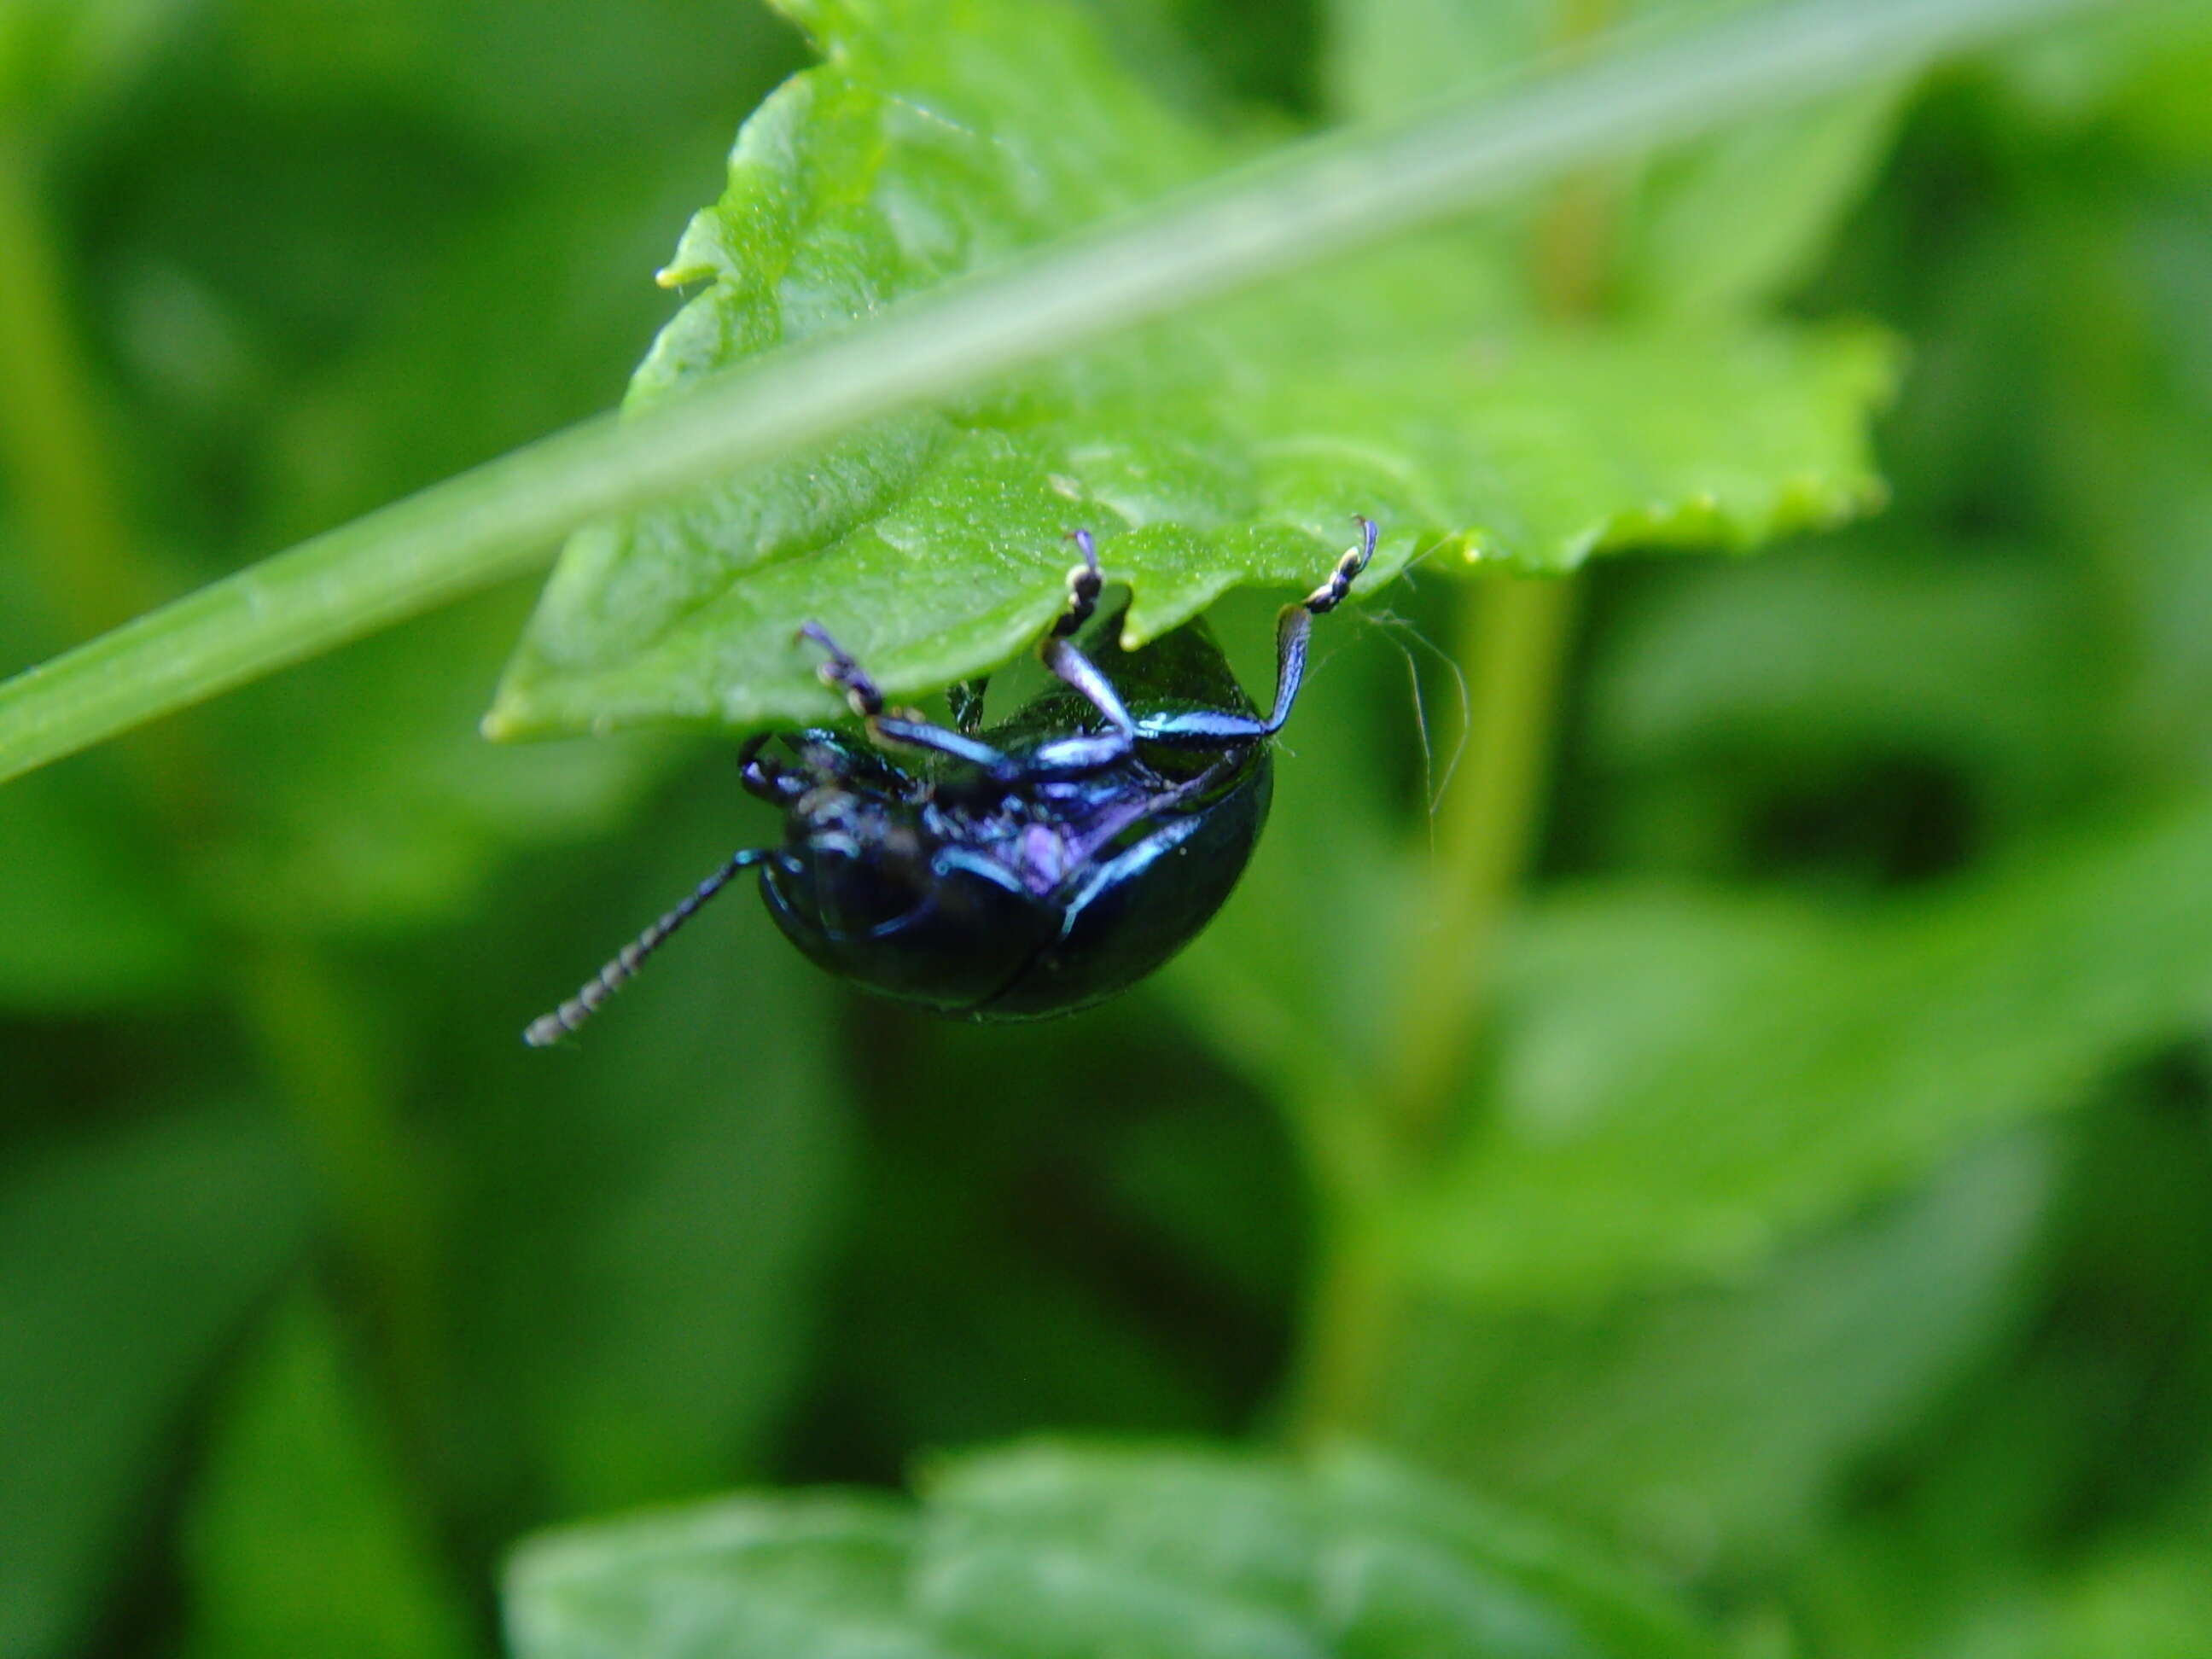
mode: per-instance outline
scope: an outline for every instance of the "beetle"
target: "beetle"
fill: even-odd
[[[1083,560],[1068,572],[1068,603],[1038,647],[1050,684],[997,726],[981,727],[982,681],[953,687],[950,727],[890,707],[868,673],[816,622],[799,634],[823,653],[818,677],[848,701],[861,731],[811,728],[783,736],[790,759],[767,754],[768,736],[752,738],[739,755],[744,787],[785,811],[781,846],[740,850],[564,1002],[526,1028],[526,1042],[542,1048],[575,1030],[675,932],[742,871],[761,868],[760,890],[778,927],[816,963],[872,992],[960,1018],[1030,1019],[1077,1010],[1109,998],[1157,969],[1205,927],[1239,879],[1264,825],[1272,788],[1272,740],[1291,714],[1304,675],[1312,619],[1337,607],[1374,556],[1377,527],[1363,515],[1359,538],[1317,589],[1279,613],[1273,706],[1262,716],[1248,699],[1206,622],[1197,618],[1120,659],[1110,678],[1085,649],[1085,625],[1109,629],[1121,613],[1097,614],[1105,581],[1091,534],[1073,532]]]

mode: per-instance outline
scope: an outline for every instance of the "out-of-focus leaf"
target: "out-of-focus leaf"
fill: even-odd
[[[2212,1627],[2212,1574],[2205,1570],[2212,1553],[2212,1493],[2207,1493],[2195,1516],[2185,1516],[2166,1533],[2107,1550],[2025,1607],[2014,1603],[1996,1617],[1978,1620],[1965,1638],[1940,1650],[1939,1659],[2197,1659]]]
[[[144,61],[161,36],[190,6],[190,0],[12,0],[0,9],[0,125],[9,126],[81,114],[85,107],[110,94]]]
[[[380,326],[328,366],[268,434],[270,473],[252,538],[259,546],[283,546],[600,410],[617,396],[643,345],[677,306],[645,273],[665,249],[666,228],[696,197],[700,169],[682,156],[600,148],[544,181],[506,186],[442,247],[419,284],[399,295]],[[708,133],[687,131],[670,144],[710,142]],[[525,267],[532,281],[518,292],[515,272]]]
[[[1884,84],[1749,123],[1672,151],[1650,167],[1607,181],[1603,232],[1597,240],[1612,296],[1632,308],[1673,317],[1718,318],[1765,300],[1803,275],[1881,161],[1896,123],[1901,88]],[[1459,86],[1507,77],[1576,44],[1569,37],[1578,16],[1632,32],[1663,31],[1757,5],[1760,0],[1632,0],[1601,6],[1503,3],[1499,0],[1329,0],[1334,101],[1348,114],[1384,115]]]
[[[1178,1101],[1170,1109],[1143,1116],[1112,1139],[1104,1173],[1115,1196],[1173,1245],[1176,1258],[1200,1266],[1230,1291],[1255,1302],[1283,1296],[1299,1254],[1298,1217],[1281,1199],[1297,1181],[1297,1164],[1275,1120],[1257,1108],[1248,1114],[1194,1110],[1198,1101]]]
[[[481,898],[495,872],[520,851],[538,845],[583,842],[613,831],[680,755],[668,741],[642,733],[571,750],[489,748],[477,733],[475,720],[524,596],[512,591],[447,609],[288,676],[281,687],[254,688],[228,708],[235,749],[266,776],[251,800],[252,817],[202,875],[206,900],[257,926],[274,921],[289,930],[389,936],[459,915]]]
[[[1279,117],[1288,109],[1308,111],[1315,102],[1316,25],[1311,0],[1295,0],[1288,7],[1275,0],[1083,0],[1101,15],[1106,34],[1117,56],[1171,106],[1218,118],[1227,113]]]
[[[1617,258],[1620,295],[1629,306],[1672,316],[1711,318],[1771,299],[1808,275],[1839,220],[1856,203],[1887,152],[1903,100],[1900,86],[1879,85],[1722,133],[1656,162],[1627,209]]]
[[[2212,1545],[2212,1493],[2199,1492],[2191,1506],[2063,1564],[2027,1559],[1980,1565],[1980,1576],[1946,1588],[1958,1599],[1934,1608],[1927,1607],[1919,1562],[1899,1553],[1892,1579],[1857,1587],[1863,1595],[1893,1597],[1892,1606],[1867,1606],[1863,1611],[1875,1621],[1901,1608],[1920,1614],[1920,1623],[1894,1640],[1856,1634],[1850,1651],[1884,1659],[2197,1659],[2212,1622],[2212,1577],[2203,1570]],[[1927,1540],[1940,1552],[1947,1540]]]
[[[860,1459],[896,1465],[903,1447],[976,1444],[1042,1421],[1079,1423],[1099,1431],[1155,1431],[1203,1425],[1212,1413],[1195,1367],[1068,1264],[1044,1259],[1038,1242],[969,1206],[1006,1194],[975,1191],[956,1166],[945,1190],[919,1194],[908,1183],[948,1172],[910,1165],[878,1170],[835,1316],[837,1350],[829,1364],[841,1422],[830,1452],[842,1467]],[[926,1254],[913,1246],[920,1237],[933,1241]]]
[[[334,5],[287,0],[227,0],[234,76],[252,94],[275,104],[325,108],[349,104],[433,113],[459,130],[501,142],[526,166],[618,149],[643,152],[710,111],[726,125],[773,77],[796,65],[798,42],[757,7],[711,0],[672,0],[611,9],[592,0],[543,0],[521,7],[500,0],[386,0]]]
[[[2051,1185],[2050,1147],[2031,1139],[2002,1142],[1898,1205],[1781,1257],[1746,1284],[1633,1299],[1592,1316],[1486,1315],[1480,1306],[1438,1300],[1422,1306],[1387,1411],[1392,1440],[1478,1482],[1589,1518],[1691,1573],[1790,1553],[1871,1450],[1922,1413],[2021,1316],[2029,1249],[2044,1228]]]
[[[2067,1586],[2042,1632],[2021,1645],[2006,1644],[1999,1638],[1976,1642],[1961,1648],[1957,1659],[1997,1659],[2001,1654],[2023,1659],[2192,1659],[2203,1650],[2205,1632],[2212,1627],[2212,1581],[2204,1568],[2212,1543],[2201,1528],[2196,1534],[2099,1563]]]
[[[1795,1235],[1913,1181],[1990,1131],[2079,1101],[2102,1073],[2212,1012],[2212,807],[2200,799],[2020,853],[1948,892],[1862,919],[1706,893],[1589,895],[1553,907],[1523,937],[1504,997],[1510,1039],[1497,1082],[1497,1107],[1404,1219],[1399,1239],[1416,1274],[1505,1305],[1595,1299],[1626,1283],[1723,1274],[1752,1266]]]
[[[189,1659],[460,1659],[476,1650],[462,1598],[441,1576],[422,1516],[417,1515],[368,1397],[348,1370],[348,1355],[337,1322],[323,1302],[303,1297],[283,1310],[259,1338],[216,1428],[184,1519],[190,1617],[184,1650]]]
[[[307,1180],[272,1123],[229,1109],[204,1107],[98,1135],[12,1165],[0,1186],[0,1652],[28,1659],[71,1651],[99,1613],[108,1573],[131,1537],[139,1505],[162,1475],[165,1441],[222,1346],[301,1246],[307,1212]]]
[[[2155,158],[2201,160],[2212,148],[2212,112],[2201,94],[2207,74],[2212,74],[2212,6],[2201,0],[2142,0],[2141,3],[2105,9],[2023,39],[1995,56],[1998,83],[2025,111],[2047,127],[2098,127],[2132,140]]]
[[[227,702],[222,712],[240,777],[234,834],[204,884],[212,907],[296,931],[394,933],[459,912],[502,862],[526,846],[605,835],[675,757],[669,744],[631,741],[581,745],[573,751],[486,750],[476,724],[528,600],[513,588],[428,617]],[[194,434],[225,418],[253,423],[265,468],[244,540],[272,546],[368,508],[605,404],[671,302],[640,274],[668,220],[698,189],[692,169],[617,149],[473,217],[429,247],[424,278],[401,285],[352,349],[317,362],[305,387],[229,389],[254,405],[166,410]],[[143,273],[149,262],[191,260],[219,232],[143,231],[126,258],[146,287],[174,288]],[[351,222],[333,228],[328,257],[375,265]],[[236,292],[202,283],[207,306],[236,306]],[[150,325],[189,302],[172,293]],[[251,150],[246,134],[221,132],[228,145]],[[514,272],[526,264],[532,281],[518,291]],[[155,331],[167,349],[177,330]]]
[[[556,749],[486,749],[476,721],[528,601],[512,589],[428,617],[232,700],[224,709],[260,772],[251,826],[219,874],[221,890],[292,926],[389,933],[459,913],[503,862],[531,846],[608,835],[681,754],[671,743],[633,738]],[[683,168],[649,170],[619,151],[595,172],[580,165],[486,216],[440,257],[422,293],[289,408],[257,543],[276,544],[368,507],[602,405],[667,303],[638,273],[671,213],[696,189]],[[534,280],[519,296],[513,273],[526,263]]]
[[[1140,1653],[1244,1659],[1581,1659],[1600,1656],[1708,1656],[1721,1650],[1674,1607],[1545,1528],[1369,1455],[1340,1453],[1303,1467],[1224,1455],[1038,1445],[961,1461],[935,1472],[915,1519],[839,1498],[744,1498],[685,1514],[558,1535],[526,1547],[508,1577],[507,1625],[518,1659],[775,1653],[784,1658],[1079,1659]]]
[[[1765,761],[1771,773],[1807,773],[1829,759],[1907,756],[1951,763],[1985,789],[2001,815],[2014,816],[2081,786],[2118,689],[2087,617],[2080,582],[2054,561],[2011,550],[1925,547],[1850,538],[1844,547],[1783,553],[1747,566],[1679,574],[1608,636],[1590,674],[1589,739],[1596,762],[1614,772],[1652,773],[1704,759],[1741,772],[1748,757]],[[1726,790],[1729,778],[1695,773],[1691,781],[1709,798]]]
[[[657,1517],[556,1534],[528,1543],[509,1568],[505,1596],[507,1632],[515,1659],[955,1659],[954,1652],[909,1626],[903,1604],[916,1525],[914,1516],[886,1500],[827,1493],[734,1499]]]
[[[165,884],[131,830],[128,812],[91,777],[58,773],[24,780],[0,813],[0,1007],[44,1013],[72,1012],[143,1000],[184,986],[194,965],[192,933],[182,916],[173,884]]]
[[[1109,574],[1133,586],[1126,642],[1157,636],[1239,584],[1310,586],[1347,541],[1349,516],[1364,511],[1386,529],[1370,588],[1434,544],[1542,571],[1572,568],[1595,551],[1627,544],[1749,547],[1784,529],[1836,522],[1876,498],[1861,427],[1891,378],[1887,349],[1870,332],[1715,329],[1551,331],[1528,322],[1479,240],[1455,234],[1367,257],[1352,268],[1173,320],[941,409],[881,422],[845,441],[572,540],[501,688],[492,724],[504,736],[676,718],[754,725],[834,713],[797,626],[818,618],[896,695],[923,691],[1003,660],[1035,636],[1063,602],[1068,528],[1096,528]],[[965,0],[951,12],[908,1],[866,8],[789,0],[830,61],[787,84],[745,126],[723,201],[693,220],[670,271],[710,285],[665,330],[632,386],[635,404],[675,396],[698,374],[815,333],[1141,200],[1220,162],[1226,150],[1151,100],[1113,61],[1080,15],[1054,0]]]
[[[1546,28],[1552,8],[1538,3],[1483,4],[1477,0],[1325,0],[1324,15],[1328,30],[1327,89],[1333,107],[1347,117],[1383,116],[1463,85],[1498,79],[1530,63],[1552,40]]]
[[[2057,1127],[2065,1176],[2035,1252],[2025,1319],[1923,1419],[1882,1455],[1796,1574],[1808,1647],[1879,1659],[1951,1654],[1962,1632],[2011,1632],[2015,1651],[2044,1653],[2029,1635],[2047,1627],[2050,1604],[2087,1564],[2131,1554],[2171,1527],[2212,1524],[2212,1448],[2203,1435],[2212,1387],[2212,1139],[2203,1131],[2209,1079],[2193,1043],[2116,1079],[2092,1110]]]
[[[21,780],[0,811],[0,1008],[43,1012],[74,1012],[142,999],[178,988],[192,967],[193,935],[174,883],[166,881],[150,837],[135,828],[131,805],[113,777],[97,761]],[[7,568],[18,551],[0,536],[0,661],[35,661],[47,642],[28,621],[38,611],[17,573]]]
[[[988,1444],[1046,1422],[1086,1432],[1182,1435],[1230,1431],[1249,1419],[1254,1394],[1273,1386],[1288,1337],[1284,1324],[1301,1217],[1282,1195],[1297,1181],[1296,1164],[1264,1102],[1242,1094],[1134,999],[1066,1021],[1012,1028],[971,1027],[863,1003],[847,1014],[866,1048],[873,1109],[855,1177],[823,1348],[811,1389],[836,1409],[811,1413],[786,1461],[840,1478],[896,1479],[913,1448]],[[1164,1203],[1122,1178],[1132,1140],[1147,1141],[1174,1170],[1153,1178],[1172,1193]],[[1273,1282],[1250,1292],[1183,1241],[1200,1230]],[[1161,1215],[1177,1198],[1206,1212],[1203,1222]]]
[[[815,1278],[843,1195],[846,1153],[830,986],[792,954],[750,893],[733,890],[657,958],[651,975],[568,1046],[544,1053],[523,1049],[519,1030],[723,858],[734,833],[726,804],[695,787],[696,800],[656,818],[651,860],[613,881],[597,876],[590,904],[567,894],[517,896],[517,906],[550,906],[572,919],[554,953],[541,921],[527,927],[532,945],[488,951],[501,972],[465,994],[465,1024],[446,1036],[441,1063],[481,1091],[459,1124],[471,1150],[465,1310],[473,1453],[489,1486],[530,1492],[528,1514],[564,1516],[711,1491],[747,1474],[764,1457],[815,1330]]]

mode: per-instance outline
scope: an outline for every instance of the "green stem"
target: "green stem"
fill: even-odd
[[[1372,1422],[1387,1358],[1393,1349],[1402,1297],[1398,1275],[1374,1216],[1362,1213],[1325,1214],[1316,1251],[1320,1267],[1311,1290],[1302,1352],[1297,1355],[1290,1409],[1290,1437],[1298,1445],[1314,1446]]]
[[[1471,728],[1467,755],[1437,814],[1432,879],[1421,912],[1423,932],[1408,944],[1391,1097],[1397,1110],[1396,1141],[1403,1164],[1415,1164],[1431,1146],[1453,1095],[1460,1066],[1474,1039],[1487,1004],[1498,939],[1540,824],[1563,668],[1580,585],[1571,579],[1507,578],[1469,589],[1464,598],[1462,659],[1471,674]]]
[[[1271,278],[1605,160],[1708,131],[1731,120],[1903,70],[2097,0],[1806,0],[1440,105],[1407,122],[1312,140],[1036,255],[900,303],[865,324],[712,378],[693,393],[624,421],[603,416],[299,546],[0,686],[0,781],[528,568],[562,535],[591,519],[634,508],[1166,313]]]
[[[1458,1067],[1482,1019],[1498,940],[1540,822],[1559,692],[1578,586],[1570,580],[1505,578],[1470,586],[1462,599],[1461,656],[1472,668],[1469,749],[1439,810],[1430,878],[1419,908],[1423,929],[1406,943],[1390,1073],[1360,1090],[1346,1085],[1306,1104],[1304,1142],[1322,1189],[1318,1272],[1292,1394],[1293,1437],[1308,1443],[1371,1425],[1403,1312],[1404,1291],[1385,1238],[1395,1197],[1433,1147],[1453,1095]]]
[[[1376,1419],[1383,1378],[1405,1311],[1406,1289],[1384,1243],[1383,1224],[1395,1195],[1435,1149],[1464,1061],[1486,1012],[1500,929],[1525,867],[1540,815],[1563,669],[1577,586],[1570,580],[1504,578],[1463,590],[1455,656],[1471,672],[1468,752],[1437,812],[1419,933],[1407,941],[1382,1125],[1382,1170],[1330,1219],[1323,1272],[1316,1290],[1299,1404],[1301,1429],[1307,1438],[1364,1427]],[[1546,310],[1557,318],[1581,318],[1599,310],[1608,264],[1612,213],[1607,181],[1587,170],[1562,178],[1538,223],[1530,257],[1533,286]],[[1557,0],[1553,45],[1564,52],[1578,52],[1612,23],[1612,0]]]

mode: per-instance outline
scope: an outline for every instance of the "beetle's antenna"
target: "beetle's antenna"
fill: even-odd
[[[525,1030],[524,1041],[533,1048],[547,1047],[579,1029],[622,985],[633,976],[649,956],[739,872],[754,865],[771,860],[777,855],[769,849],[748,849],[738,853],[610,961],[570,999],[533,1022]]]

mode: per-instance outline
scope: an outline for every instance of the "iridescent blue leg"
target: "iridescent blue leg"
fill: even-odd
[[[1104,583],[1093,539],[1087,529],[1070,533],[1082,554],[1082,562],[1070,569],[1067,578],[1068,605],[1039,648],[1045,668],[1094,706],[1107,722],[1108,731],[1060,739],[1040,745],[1031,757],[1032,770],[1049,775],[1075,775],[1098,770],[1123,758],[1133,747],[1137,726],[1115,688],[1072,639],[1095,612]]]
[[[997,749],[964,733],[918,718],[888,712],[884,696],[872,678],[819,623],[810,621],[800,629],[801,635],[821,647],[828,655],[817,672],[825,684],[842,692],[854,713],[861,718],[872,738],[879,744],[939,753],[972,764],[995,778],[1012,781],[1024,775],[1022,766]]]
[[[1362,532],[1361,544],[1346,552],[1328,580],[1301,602],[1284,608],[1278,623],[1278,678],[1273,708],[1264,719],[1224,711],[1201,710],[1156,717],[1139,724],[1137,735],[1142,742],[1195,747],[1269,738],[1282,729],[1294,707],[1306,670],[1312,619],[1336,609],[1371,560],[1378,535],[1376,525],[1363,515],[1355,519]]]

